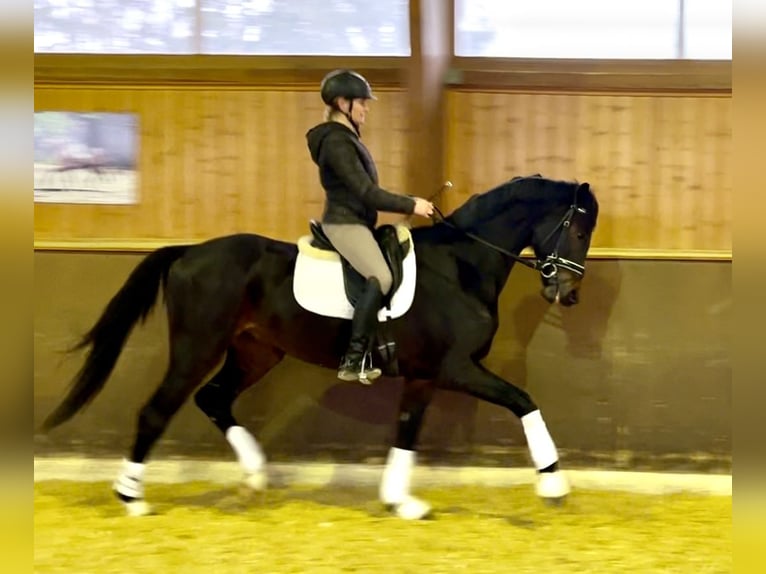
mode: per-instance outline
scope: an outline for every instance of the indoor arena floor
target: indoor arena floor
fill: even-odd
[[[396,574],[481,573],[542,573],[546,574],[594,572],[726,573],[732,570],[732,497],[691,494],[651,495],[601,491],[575,490],[561,508],[544,506],[528,485],[507,488],[465,487],[417,489],[415,494],[433,504],[434,516],[432,520],[409,522],[390,516],[377,501],[375,488],[304,487],[274,488],[262,494],[244,494],[238,487],[205,482],[147,485],[145,493],[157,512],[152,516],[128,519],[106,482],[41,481],[34,485],[34,571],[39,574],[56,573],[98,574],[119,573],[217,573],[329,573],[347,572]]]

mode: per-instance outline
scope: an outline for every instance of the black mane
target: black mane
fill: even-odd
[[[588,184],[582,184],[576,181],[555,180],[536,175],[523,177],[518,176],[490,190],[473,196],[449,215],[446,220],[461,228],[468,230],[479,226],[509,208],[512,203],[524,204],[532,208],[544,208],[552,204],[571,205],[577,191],[576,201],[578,206],[584,208],[595,224],[598,213],[598,203]]]

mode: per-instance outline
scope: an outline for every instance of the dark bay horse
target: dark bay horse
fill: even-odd
[[[350,334],[350,321],[317,315],[298,306],[291,287],[298,251],[296,245],[253,234],[235,234],[192,245],[163,247],[146,256],[106,307],[100,318],[75,348],[90,350],[66,397],[42,425],[46,432],[68,420],[95,397],[105,384],[133,327],[149,314],[163,286],[169,325],[169,366],[161,384],[139,412],[133,449],[113,487],[130,514],[146,514],[149,508],[144,499],[143,477],[147,458],[173,416],[194,392],[196,404],[225,435],[245,473],[245,483],[254,488],[266,487],[265,457],[255,437],[235,420],[231,407],[236,398],[288,355],[316,365],[336,369]],[[516,262],[540,272],[544,299],[564,305],[576,305],[591,237],[597,221],[598,203],[589,185],[534,176],[515,178],[481,194],[474,195],[445,219],[411,231],[417,260],[417,281],[411,309],[390,324],[398,350],[399,370],[405,381],[400,401],[395,442],[390,449],[380,485],[379,499],[402,518],[421,518],[429,512],[428,504],[410,495],[410,479],[415,463],[416,444],[425,412],[436,388],[459,391],[507,408],[521,420],[537,475],[536,492],[545,500],[560,500],[569,493],[569,483],[559,467],[556,448],[537,405],[528,393],[490,372],[479,362],[488,354],[499,325],[497,300]],[[535,252],[535,261],[518,256],[528,245]],[[219,371],[202,384],[219,364]]]

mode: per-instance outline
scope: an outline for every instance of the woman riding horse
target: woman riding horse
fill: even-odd
[[[365,288],[355,305],[350,341],[338,371],[338,378],[345,381],[373,380],[381,375],[381,370],[371,365],[371,342],[383,298],[392,287],[392,275],[373,234],[379,211],[429,217],[433,212],[433,205],[425,199],[392,193],[379,187],[376,166],[370,153],[360,139],[360,130],[365,122],[370,100],[376,100],[366,79],[359,74],[349,70],[337,70],[330,73],[323,79],[320,90],[322,99],[326,106],[324,121],[308,131],[306,135],[312,160],[318,165],[321,184],[327,194],[322,221],[322,229],[340,255],[367,280]]]

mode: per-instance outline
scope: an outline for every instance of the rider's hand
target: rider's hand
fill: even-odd
[[[429,217],[433,214],[434,210],[433,204],[429,201],[415,196],[415,207],[413,213],[420,216],[425,217]]]

